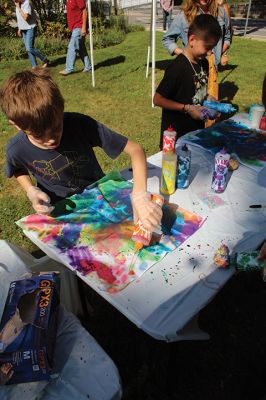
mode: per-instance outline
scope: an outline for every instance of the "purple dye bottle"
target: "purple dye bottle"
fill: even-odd
[[[215,166],[213,175],[211,188],[217,193],[221,193],[225,190],[226,186],[226,179],[228,171],[228,166],[230,157],[230,153],[229,155],[224,148],[219,152],[215,154]]]

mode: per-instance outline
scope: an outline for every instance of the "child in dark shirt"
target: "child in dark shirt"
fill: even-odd
[[[154,104],[163,108],[162,112],[161,135],[160,148],[162,148],[162,140],[163,132],[171,125],[177,133],[177,138],[188,132],[199,129],[204,127],[204,119],[201,112],[204,107],[201,106],[203,100],[207,98],[208,74],[208,62],[206,58],[207,53],[217,44],[222,34],[219,24],[215,18],[208,14],[201,14],[196,16],[189,28],[188,33],[188,43],[181,54],[176,57],[167,69],[163,78],[158,87],[154,96]]]
[[[25,70],[10,77],[1,89],[0,98],[2,108],[9,120],[19,131],[15,137],[11,138],[7,145],[6,156],[6,173],[7,177],[15,176],[19,183],[26,192],[36,212],[46,214],[51,211],[50,202],[54,202],[73,194],[82,192],[85,187],[101,178],[104,174],[96,158],[93,148],[97,146],[101,147],[107,155],[114,159],[122,152],[127,153],[131,158],[134,182],[132,196],[135,223],[139,217],[145,227],[151,230],[160,223],[162,213],[160,207],[151,202],[147,189],[146,161],[144,151],[140,145],[115,132],[88,116],[76,113],[64,113],[64,100],[56,84],[47,71],[40,69],[34,70]],[[36,178],[37,188],[32,182],[30,174]]]

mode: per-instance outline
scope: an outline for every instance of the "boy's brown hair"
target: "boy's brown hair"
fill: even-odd
[[[52,78],[49,72],[41,68],[37,68],[33,70],[25,70],[10,77],[5,83],[0,92],[0,100],[1,106],[8,119],[15,123],[19,128],[36,137],[40,137],[44,135],[46,131],[51,130],[54,124],[58,119],[58,114],[63,113],[64,107],[64,100],[57,85]]]

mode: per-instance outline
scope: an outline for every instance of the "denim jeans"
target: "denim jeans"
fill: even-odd
[[[163,9],[163,30],[166,30],[166,26],[168,30],[171,24],[172,12],[173,11],[169,11],[169,12]]]
[[[68,72],[72,72],[74,69],[74,65],[76,58],[77,51],[79,54],[81,59],[82,59],[84,66],[84,71],[89,71],[91,68],[91,66],[89,58],[85,44],[85,37],[81,35],[81,29],[79,28],[75,28],[72,32],[71,38],[69,43],[68,48],[66,60],[66,66],[65,70]]]
[[[43,62],[47,61],[47,58],[37,50],[34,47],[35,38],[36,34],[36,27],[29,29],[20,31],[22,32],[22,34],[28,56],[31,63],[32,67],[37,67],[36,58],[37,57]]]

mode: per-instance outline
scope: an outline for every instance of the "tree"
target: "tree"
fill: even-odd
[[[63,22],[65,19],[65,2],[62,0],[32,0],[34,7],[38,14],[42,28],[44,27],[46,22],[50,22],[54,21]]]

